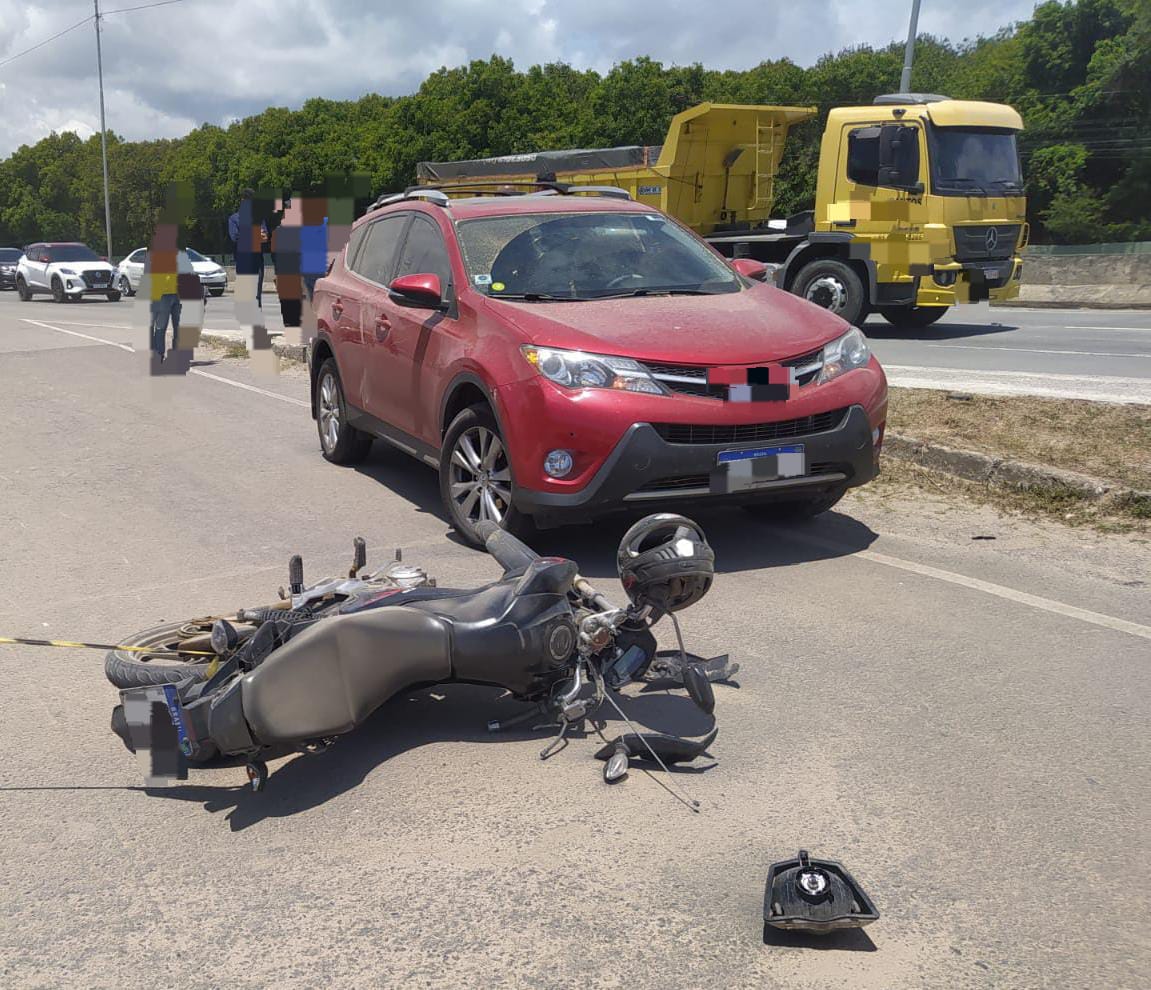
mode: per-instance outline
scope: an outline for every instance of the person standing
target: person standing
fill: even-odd
[[[229,217],[229,236],[232,242],[235,258],[237,280],[243,277],[255,277],[256,299],[257,306],[262,309],[262,293],[265,270],[265,255],[270,239],[266,220],[260,215],[254,189],[246,188],[242,193],[238,210]]]
[[[167,329],[170,322],[172,327],[172,350],[176,349],[182,310],[180,294],[180,276],[191,276],[198,279],[189,257],[183,248],[158,247],[154,245],[148,252],[144,272],[149,278],[151,301],[150,309],[151,315],[150,331],[151,347],[162,365],[166,356]],[[163,229],[158,229],[155,241],[162,245],[168,240]],[[171,241],[175,244],[175,231],[173,227]]]

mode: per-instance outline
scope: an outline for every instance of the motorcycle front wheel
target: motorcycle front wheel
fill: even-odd
[[[121,689],[152,685],[174,683],[191,678],[205,681],[212,656],[193,655],[185,657],[155,656],[148,653],[124,650],[112,650],[107,655],[105,665],[106,676],[113,685]],[[162,653],[169,653],[181,649],[206,653],[211,651],[210,635],[213,618],[202,618],[167,624],[137,633],[122,640],[120,645],[135,647],[151,647]]]

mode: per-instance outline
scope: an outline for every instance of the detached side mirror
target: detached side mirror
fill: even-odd
[[[762,282],[767,282],[768,267],[762,262],[749,258],[737,258],[730,262],[731,267],[740,274],[751,279]]]
[[[443,298],[441,283],[438,275],[430,273],[404,275],[390,282],[388,292],[390,300],[400,306],[440,310],[447,308]]]

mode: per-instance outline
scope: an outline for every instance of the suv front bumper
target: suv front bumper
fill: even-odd
[[[821,432],[761,442],[703,443],[674,443],[667,440],[649,423],[638,423],[630,427],[586,486],[575,492],[557,493],[517,488],[514,495],[516,507],[546,526],[550,519],[567,522],[586,520],[609,512],[680,503],[734,504],[798,499],[840,488],[859,486],[871,481],[878,473],[878,456],[868,415],[861,405],[852,405],[834,428]],[[729,493],[716,489],[713,475],[721,452],[803,445],[807,473],[802,476],[760,482],[752,489]]]

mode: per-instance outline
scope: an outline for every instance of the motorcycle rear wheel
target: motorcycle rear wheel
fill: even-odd
[[[148,654],[122,650],[112,650],[106,655],[105,668],[106,677],[113,685],[121,689],[152,685],[174,683],[191,678],[205,681],[212,656],[190,656],[178,659],[170,656],[155,657]],[[208,639],[211,629],[212,617],[165,624],[131,635],[123,640],[121,645],[148,647],[167,652],[180,648],[201,651],[210,651]]]

